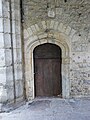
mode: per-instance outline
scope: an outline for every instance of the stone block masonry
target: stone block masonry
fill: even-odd
[[[2,108],[3,104],[8,104],[15,103],[19,100],[20,101],[24,100],[23,87],[24,86],[23,83],[24,83],[23,80],[22,75],[23,77],[22,68],[22,56],[21,33],[21,24],[20,5],[20,1],[15,2],[14,0],[13,1],[11,0],[7,1],[5,0],[1,0],[0,3],[0,110],[4,109]]]
[[[50,43],[58,45],[62,50],[62,98],[79,97],[90,97],[90,0],[66,0],[68,1],[62,0],[21,0],[23,1],[17,0],[0,0],[0,105],[8,103],[15,103],[26,100],[24,99],[30,100],[35,98],[34,77],[33,49],[37,46],[46,43]]]
[[[55,44],[56,42],[57,41],[53,39],[61,39],[59,40],[63,45],[67,44],[69,49],[69,61],[69,68],[65,71],[69,74],[67,78],[66,76],[67,82],[69,78],[69,82],[66,84],[69,84],[70,90],[69,97],[83,97],[90,96],[90,86],[89,82],[90,80],[89,73],[90,69],[89,65],[90,63],[89,59],[90,55],[89,44],[90,22],[89,16],[90,10],[90,2],[87,0],[82,1],[74,0],[67,0],[67,2],[63,0],[47,0],[42,1],[38,0],[34,1],[24,0],[23,3],[24,21],[23,26],[24,24],[24,32],[25,54],[26,63],[25,63],[28,68],[26,66],[26,75],[27,87],[29,87],[29,91],[27,88],[27,96],[31,96],[30,93],[32,93],[33,94],[31,98],[33,98],[34,94],[35,93],[32,92],[34,88],[29,84],[33,84],[33,76],[32,69],[34,68],[29,69],[29,64],[27,66],[27,62],[28,60],[28,64],[32,55],[33,54],[28,52],[30,52],[31,49],[32,43],[36,45],[35,46],[49,42]],[[61,75],[66,74],[63,70]],[[31,77],[27,74],[31,72]],[[28,58],[29,54],[31,54],[30,58],[29,56]],[[62,43],[65,41],[67,43]],[[32,61],[31,64],[33,64]],[[30,66],[33,67],[33,66],[34,65]],[[38,30],[37,28],[38,25]]]

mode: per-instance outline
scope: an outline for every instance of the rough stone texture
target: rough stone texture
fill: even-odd
[[[50,43],[58,45],[62,50],[62,96],[63,98],[68,97],[78,97],[82,96],[83,97],[90,96],[90,1],[88,0],[67,0],[67,3],[63,0],[23,0],[22,2],[23,4],[22,9],[20,7],[20,0],[16,1],[17,0],[11,0],[11,4],[9,0],[0,0],[0,103],[7,103],[13,102],[18,101],[23,100],[24,96],[24,92],[26,92],[26,97],[29,101],[29,99],[33,99],[35,97],[34,92],[34,74],[33,55],[33,51],[35,47],[41,44],[48,43]],[[23,20],[22,18],[23,26],[24,29],[21,37],[21,18],[20,11],[21,10],[22,10]],[[24,74],[23,65],[24,61],[25,63],[25,76],[22,74]],[[23,91],[25,87],[26,91]],[[10,8],[11,5],[11,10]],[[21,38],[24,37],[23,39]]]
[[[23,99],[23,86],[22,69],[22,59],[21,42],[21,31],[20,14],[20,1],[15,2],[14,0],[8,1],[10,0],[0,0],[0,104],[10,103],[15,101],[15,97],[17,101],[18,97],[19,98]],[[0,112],[1,110],[2,105],[0,105]],[[10,7],[11,5],[11,9]]]
[[[52,42],[50,42],[55,44],[55,41],[51,39],[55,38],[58,39],[62,38],[58,33],[62,33],[63,39],[68,39],[64,41],[68,44],[69,50],[69,57],[70,61],[69,63],[69,67],[65,73],[66,75],[67,71],[69,75],[67,76],[67,80],[69,77],[69,82],[66,83],[69,84],[70,84],[70,95],[71,97],[78,96],[90,96],[90,73],[89,75],[90,69],[90,52],[89,48],[90,44],[89,45],[90,39],[90,1],[88,0],[67,0],[66,4],[64,1],[65,0],[41,0],[43,1],[37,0],[39,1],[35,0],[25,0],[23,1],[24,23],[24,34],[25,48],[25,52],[26,66],[30,66],[31,65],[27,64],[27,60],[29,63],[31,57],[27,58],[27,56],[32,53],[30,53],[29,50],[31,49],[30,44],[32,47],[32,42],[34,45],[35,41],[41,42],[41,43],[36,43],[36,45],[42,44],[41,39],[45,38],[44,39],[46,40],[42,43],[46,43],[48,40],[46,39],[50,38]],[[34,84],[31,81],[29,84],[29,80],[33,79],[32,70],[31,71],[31,78],[28,74],[30,71],[27,67],[26,70],[26,78],[29,89],[31,89],[30,83]],[[64,42],[63,46],[65,44]],[[64,73],[65,72],[61,73],[64,74]],[[63,36],[64,35],[67,37]]]

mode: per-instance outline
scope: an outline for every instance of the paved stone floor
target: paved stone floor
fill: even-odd
[[[0,120],[90,120],[90,98],[76,99],[68,99],[52,98],[45,98],[41,99],[36,99],[33,101],[19,108],[8,113],[0,113]]]

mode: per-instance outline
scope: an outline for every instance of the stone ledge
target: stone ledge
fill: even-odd
[[[9,112],[18,108],[21,107],[21,106],[26,104],[26,101],[25,100],[21,100],[15,103],[13,102],[14,103],[4,104],[0,104],[0,112]]]
[[[0,102],[0,112],[2,112],[2,104]]]

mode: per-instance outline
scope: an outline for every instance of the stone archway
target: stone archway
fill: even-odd
[[[62,74],[62,97],[64,98],[68,98],[70,94],[70,84],[69,75],[70,69],[69,71],[70,64],[69,49],[68,45],[67,44],[64,40],[62,41],[63,40],[54,39],[52,40],[51,38],[48,38],[44,39],[38,39],[29,44],[26,54],[26,70],[25,74],[26,78],[26,89],[27,99],[33,99],[35,98],[34,79],[34,69],[33,54],[33,50],[34,50],[36,46],[46,43],[51,43],[57,45],[61,48],[62,52],[62,64],[61,68],[62,66],[62,72],[61,70]]]

